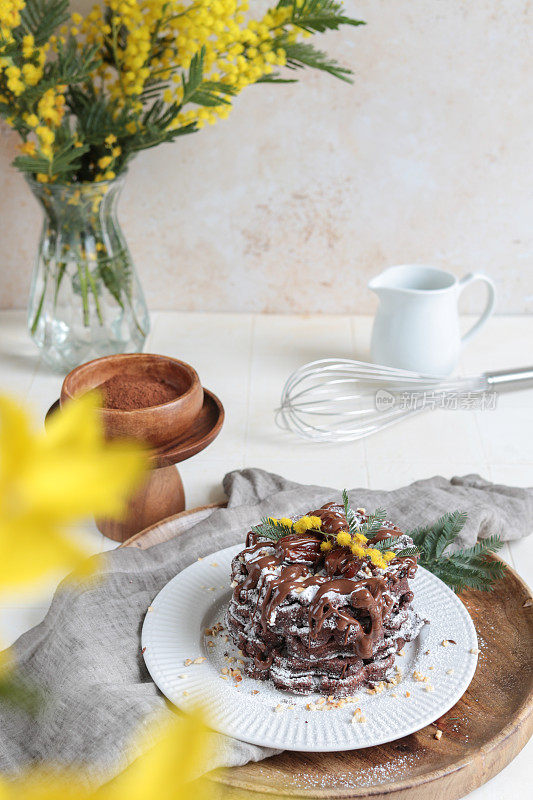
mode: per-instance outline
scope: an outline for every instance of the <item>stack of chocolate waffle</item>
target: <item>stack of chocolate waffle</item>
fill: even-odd
[[[336,536],[349,528],[344,506],[329,503],[308,515],[320,521],[313,530],[302,533],[290,532],[275,540],[255,531],[248,533],[246,546],[232,561],[233,594],[227,613],[227,625],[232,639],[245,655],[244,672],[254,678],[273,681],[278,688],[304,694],[314,692],[337,696],[349,695],[362,686],[371,686],[382,680],[390,680],[394,674],[395,655],[406,642],[415,639],[424,623],[411,606],[413,596],[407,580],[416,574],[417,560],[413,555],[400,556],[412,545],[412,540],[391,523],[385,522],[367,543],[372,546],[381,541],[394,539],[388,561],[378,566],[359,552],[355,554],[352,548],[338,545]],[[357,522],[363,524],[368,518],[363,509],[357,511]]]

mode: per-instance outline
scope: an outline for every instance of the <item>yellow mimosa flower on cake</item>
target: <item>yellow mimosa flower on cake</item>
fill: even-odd
[[[352,537],[348,532],[342,531],[336,535],[336,540],[338,545],[343,546],[350,546],[352,543]]]

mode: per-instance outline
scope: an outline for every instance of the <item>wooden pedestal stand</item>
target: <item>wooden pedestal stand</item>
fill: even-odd
[[[185,496],[180,473],[175,465],[190,458],[205,449],[218,436],[224,421],[224,411],[221,401],[211,392],[204,388],[204,401],[201,411],[187,432],[176,442],[167,448],[162,448],[154,452],[151,458],[151,470],[145,483],[130,500],[125,518],[121,520],[101,519],[95,520],[98,528],[106,537],[122,543],[138,532],[169,516],[185,510]],[[59,400],[47,412],[47,418],[59,408]]]

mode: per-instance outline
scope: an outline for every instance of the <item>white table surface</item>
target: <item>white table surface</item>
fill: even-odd
[[[360,442],[338,445],[308,443],[277,429],[272,411],[278,403],[283,384],[292,370],[308,361],[331,356],[367,359],[372,318],[364,316],[278,316],[153,312],[152,327],[145,350],[181,358],[196,367],[204,385],[220,397],[226,409],[226,421],[219,438],[206,450],[180,466],[188,508],[224,499],[220,481],[227,471],[252,466],[274,471],[296,481],[341,487],[395,488],[412,481],[438,474],[448,477],[475,472],[493,481],[519,486],[533,486],[533,390],[499,396],[496,410],[439,410],[416,416]],[[24,312],[0,312],[0,390],[27,402],[39,421],[58,396],[63,378],[44,366],[26,332]],[[533,316],[501,316],[492,318],[479,336],[465,350],[456,374],[463,375],[533,363]],[[7,645],[43,618],[60,575],[17,597],[0,595],[0,640]],[[528,767],[533,759],[533,740],[497,777],[467,796],[472,800],[509,800],[529,796],[531,780]],[[533,582],[533,537],[504,547],[502,555],[531,586]],[[83,536],[94,553],[115,547],[89,521],[72,532],[72,536]]]

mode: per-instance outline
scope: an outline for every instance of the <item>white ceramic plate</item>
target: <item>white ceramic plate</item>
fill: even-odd
[[[372,696],[364,689],[358,692],[356,703],[325,711],[309,710],[306,706],[317,702],[319,695],[301,696],[278,690],[269,683],[244,677],[240,683],[222,677],[221,669],[240,667],[236,660],[228,664],[227,658],[240,658],[238,651],[222,632],[215,637],[205,637],[205,629],[222,620],[230,597],[230,563],[244,545],[238,545],[215,553],[185,569],[164,587],[153,602],[145,618],[142,635],[144,657],[152,678],[166,697],[181,709],[188,710],[201,705],[211,726],[217,731],[254,744],[289,750],[318,752],[355,749],[389,742],[414,732],[439,718],[457,702],[471,682],[477,663],[477,637],[473,623],[464,606],[451,590],[432,574],[420,567],[411,584],[415,595],[413,605],[420,615],[429,620],[416,640],[404,646],[405,656],[396,658],[403,677],[397,686]],[[359,708],[366,721],[352,724],[354,708]],[[185,666],[185,660],[205,658],[201,663]],[[414,679],[413,672],[426,677],[427,681]],[[452,639],[456,643],[443,646],[441,642]],[[281,704],[283,711],[274,711]]]

